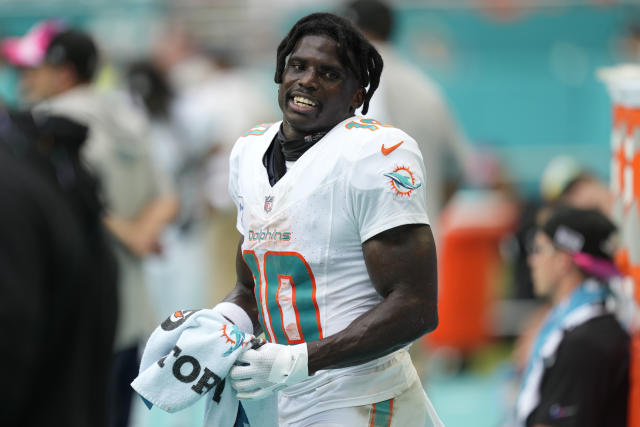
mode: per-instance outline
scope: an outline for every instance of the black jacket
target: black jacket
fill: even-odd
[[[79,152],[87,133],[87,128],[61,118],[45,117],[35,122],[29,114],[8,115],[0,112],[0,325],[0,364],[3,368],[0,392],[0,418],[2,426],[105,426],[107,385],[117,313],[116,264],[102,226],[101,209],[96,190],[96,182],[80,163]]]

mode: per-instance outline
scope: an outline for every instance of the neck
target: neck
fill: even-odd
[[[286,161],[295,161],[318,141],[327,133],[325,132],[317,132],[293,139],[287,138],[283,130],[282,126],[276,138],[276,140],[281,148],[282,153]]]
[[[347,119],[354,116],[353,112],[352,112],[339,121],[325,128],[319,128],[307,130],[303,130],[295,127],[289,122],[284,118],[281,127],[284,137],[289,140],[301,139],[309,135],[313,135],[319,133],[326,133],[332,129],[338,124]]]
[[[88,85],[84,83],[70,82],[62,82],[55,92],[50,96],[58,96],[68,92],[76,88],[87,86]]]
[[[560,304],[568,298],[573,292],[573,291],[583,283],[585,279],[584,275],[575,269],[572,269],[572,271],[563,276],[563,277],[555,288],[555,290],[552,297],[552,301],[554,305]]]

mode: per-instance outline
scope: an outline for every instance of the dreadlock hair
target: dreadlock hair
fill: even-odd
[[[280,43],[277,50],[277,63],[274,81],[278,84],[282,83],[282,78],[287,56],[291,53],[299,39],[306,35],[325,35],[335,40],[338,46],[338,54],[341,61],[354,74],[361,86],[365,91],[362,113],[366,115],[369,105],[369,101],[378,87],[383,66],[382,58],[375,48],[348,20],[330,13],[313,13],[302,18],[293,26],[287,35]]]

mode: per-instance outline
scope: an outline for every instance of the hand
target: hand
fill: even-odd
[[[264,398],[277,391],[299,382],[308,377],[308,356],[306,343],[289,346],[285,345],[267,343],[256,349],[249,349],[240,356],[230,371],[231,385],[238,392],[237,396],[239,399],[256,400]]]
[[[106,217],[104,221],[107,227],[122,244],[133,254],[139,257],[143,257],[153,253],[158,254],[163,251],[159,242],[159,235],[153,233],[152,230],[147,230],[144,224],[140,224],[136,221],[126,220],[121,218],[111,217]]]

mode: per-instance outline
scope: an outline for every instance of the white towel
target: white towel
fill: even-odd
[[[208,400],[204,416],[204,426],[228,427],[234,425],[238,411],[238,401],[235,391],[225,379],[236,358],[257,341],[252,335],[242,332],[218,312],[210,309],[201,310],[177,311],[164,321],[152,334],[147,343],[142,357],[139,376],[130,384],[143,398],[149,407],[153,404],[168,412],[175,412],[193,404],[204,395]]]

